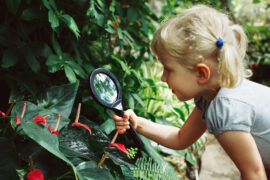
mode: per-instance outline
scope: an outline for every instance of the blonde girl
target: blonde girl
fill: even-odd
[[[270,102],[270,88],[250,81],[246,79],[251,73],[245,69],[244,62],[244,58],[246,50],[247,40],[246,36],[243,30],[239,25],[232,23],[226,15],[210,7],[199,5],[186,10],[164,22],[155,33],[151,47],[154,54],[158,57],[164,68],[161,80],[167,83],[170,88],[180,101],[186,101],[194,98],[196,106],[185,123],[180,129],[175,127],[158,124],[138,116],[131,110],[125,111],[123,118],[114,114],[113,118],[115,121],[116,127],[121,129],[120,133],[124,133],[129,127],[128,118],[139,133],[151,139],[164,146],[174,149],[185,149],[191,145],[207,130],[215,136],[236,165],[241,173],[241,178],[245,180],[263,180],[269,178],[270,166],[270,109],[268,106]]]

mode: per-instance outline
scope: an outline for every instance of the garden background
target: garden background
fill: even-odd
[[[106,110],[96,103],[90,95],[88,81],[89,74],[96,68],[100,67],[108,69],[116,75],[122,87],[124,109],[133,109],[138,115],[143,116],[155,122],[181,127],[194,106],[194,102],[179,102],[164,83],[159,80],[162,72],[161,66],[150,51],[151,40],[158,24],[171,15],[178,13],[194,4],[206,4],[217,8],[228,14],[234,22],[241,24],[247,33],[249,40],[249,45],[247,55],[248,65],[254,73],[253,80],[270,86],[270,78],[267,73],[270,67],[270,2],[266,0],[190,0],[137,1],[119,0],[63,0],[59,1],[51,0],[1,0],[0,5],[0,83],[1,87],[0,110],[4,113],[0,119],[0,179],[23,179],[34,168],[40,169],[46,179],[156,179],[179,179],[194,179],[199,169],[201,153],[205,144],[205,135],[188,149],[181,151],[174,151],[161,146],[141,136],[145,144],[145,150],[138,150],[128,134],[119,136],[116,141],[125,145],[129,152],[129,157],[117,148],[108,146],[115,133],[114,123],[111,118],[112,112]],[[72,126],[76,116],[77,108],[81,102],[79,122],[88,126],[92,132],[91,136],[85,128]],[[45,116],[49,115],[46,120],[47,125],[32,122],[37,115]],[[57,131],[59,135],[49,133],[48,126],[55,127],[59,114],[61,118]],[[96,166],[106,151],[109,155],[100,168]],[[7,109],[14,100],[16,101],[11,112]],[[20,122],[13,120],[17,116]],[[23,115],[24,102],[26,108]]]

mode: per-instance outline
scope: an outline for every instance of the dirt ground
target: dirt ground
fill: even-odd
[[[201,170],[199,176],[199,180],[240,180],[240,175],[239,171],[232,161],[228,156],[221,146],[220,146],[218,142],[214,137],[214,136],[209,134],[208,136],[207,134],[207,141],[205,150],[202,155],[202,159]]]

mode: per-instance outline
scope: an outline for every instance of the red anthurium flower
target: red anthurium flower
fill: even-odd
[[[47,124],[47,123],[46,119],[42,116],[41,115],[37,115],[33,120],[33,122],[38,123],[45,123],[46,126]]]
[[[6,114],[4,112],[0,111],[0,113],[2,117],[6,117]]]
[[[28,173],[26,177],[27,177],[27,180],[44,180],[44,177],[40,169],[35,168],[34,170],[29,173]]]
[[[89,132],[91,136],[92,133],[90,129],[87,125],[77,122],[72,123],[72,126],[80,126],[86,128]]]
[[[20,125],[20,120],[17,115],[16,115],[14,119],[15,123],[18,125]]]
[[[51,129],[51,125],[49,125],[48,128],[51,134],[52,133],[53,133],[57,135],[58,136],[59,136],[59,132],[55,131],[56,130]]]
[[[118,147],[117,148],[128,155],[129,153],[123,144],[113,143],[109,143],[110,148],[112,146]]]

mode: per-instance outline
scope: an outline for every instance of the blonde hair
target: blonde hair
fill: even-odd
[[[163,22],[154,35],[151,47],[152,52],[157,56],[160,57],[165,53],[182,64],[192,69],[199,62],[208,58],[212,58],[218,61],[218,69],[220,86],[225,87],[234,87],[240,78],[251,76],[247,72],[244,65],[244,57],[246,52],[247,40],[244,30],[239,25],[232,23],[226,15],[212,8],[202,5],[198,5],[186,10],[181,13]],[[222,47],[218,48],[216,42],[220,37],[224,42]]]

